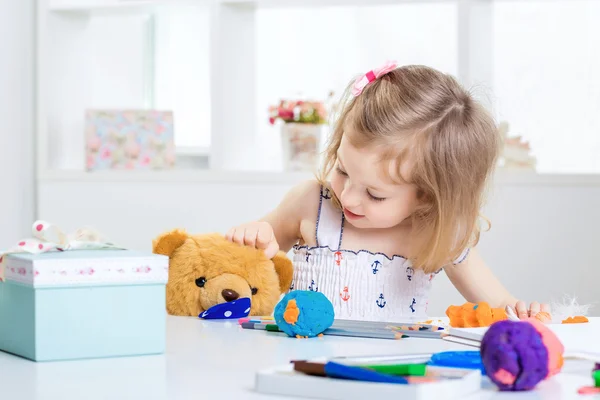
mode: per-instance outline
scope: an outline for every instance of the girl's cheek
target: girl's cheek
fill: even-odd
[[[338,174],[336,174],[331,180],[331,185],[333,190],[335,194],[338,198],[341,196],[341,192],[343,189],[343,182],[340,178]]]

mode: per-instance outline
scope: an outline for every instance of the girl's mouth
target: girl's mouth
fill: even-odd
[[[359,219],[364,217],[364,215],[359,215],[354,213],[350,211],[346,208],[344,208],[344,214],[346,217],[347,218],[353,220]]]

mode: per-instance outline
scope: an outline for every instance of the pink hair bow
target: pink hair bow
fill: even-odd
[[[365,87],[371,82],[388,73],[395,69],[397,67],[397,63],[394,61],[387,61],[384,65],[378,68],[372,70],[363,75],[356,80],[352,89],[352,95],[356,96],[360,95]]]

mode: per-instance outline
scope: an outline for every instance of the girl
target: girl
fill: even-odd
[[[426,317],[431,280],[443,269],[459,292],[470,302],[486,301],[493,307],[510,307],[522,319],[550,309],[535,302],[527,308],[503,287],[484,263],[475,248],[480,236],[479,213],[487,181],[494,169],[499,151],[500,138],[492,118],[452,77],[425,66],[406,66],[397,68],[395,63],[389,63],[360,77],[347,88],[347,95],[325,153],[324,166],[318,179],[300,184],[288,193],[278,207],[261,220],[232,228],[225,237],[237,243],[264,249],[269,258],[279,250],[286,252],[293,248],[294,275],[292,289],[321,291],[334,305],[336,318],[345,319],[395,321]]]

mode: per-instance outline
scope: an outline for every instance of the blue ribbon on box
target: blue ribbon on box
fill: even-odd
[[[70,234],[66,234],[59,228],[55,225],[42,220],[38,220],[33,223],[32,229],[33,237],[21,240],[15,246],[8,250],[0,252],[0,281],[4,281],[5,265],[6,261],[4,255],[8,254],[25,252],[33,254],[38,254],[53,251],[62,251],[86,249],[126,249],[105,240],[103,236],[96,230],[87,227],[78,229],[74,232]]]

